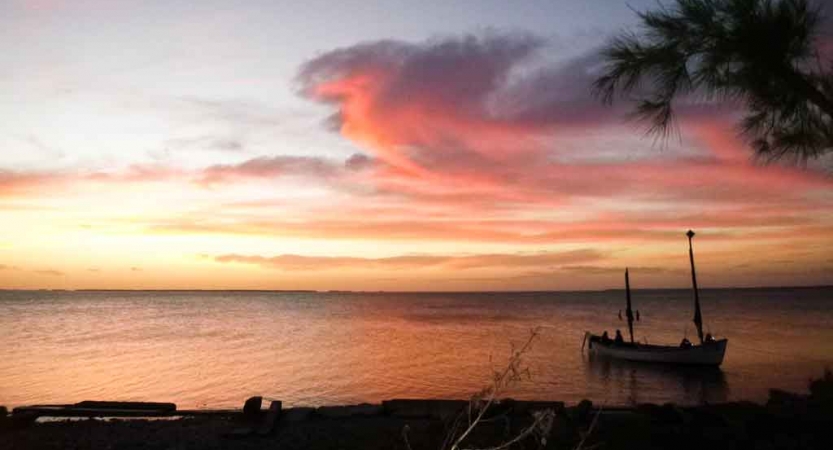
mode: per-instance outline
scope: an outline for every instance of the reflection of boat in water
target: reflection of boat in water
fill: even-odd
[[[687,234],[689,241],[689,250],[695,305],[694,322],[697,328],[700,345],[691,344],[686,338],[679,346],[650,345],[634,342],[633,335],[633,327],[634,317],[631,303],[628,270],[625,271],[626,291],[626,313],[630,335],[630,342],[626,342],[618,332],[615,339],[610,339],[606,332],[600,336],[586,332],[582,347],[588,345],[589,353],[622,360],[682,365],[694,365],[719,366],[723,361],[728,341],[727,339],[716,340],[709,333],[704,337],[702,329],[702,320],[691,241],[694,235],[693,231],[689,230]]]
[[[587,370],[587,383],[603,393],[609,398],[617,398],[621,402],[630,404],[675,402],[681,404],[699,404],[724,402],[728,400],[730,391],[726,375],[719,367],[710,366],[656,364],[648,364],[612,358],[601,355],[590,353],[585,361]]]

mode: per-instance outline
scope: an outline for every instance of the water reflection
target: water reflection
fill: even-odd
[[[685,367],[625,361],[598,355],[589,355],[584,358],[588,385],[595,385],[610,398],[626,399],[627,403],[636,404],[648,402],[667,401],[689,404],[699,404],[723,402],[729,399],[729,389],[724,372],[718,367]]]
[[[770,387],[803,393],[809,377],[818,376],[833,353],[833,289],[820,288],[801,290],[704,291],[704,301],[710,302],[713,330],[726,330],[732,342],[721,371],[680,370],[610,361],[589,361],[580,355],[581,340],[586,330],[622,327],[614,312],[622,306],[620,292],[447,294],[224,292],[0,292],[0,326],[5,340],[0,349],[0,403],[10,407],[36,403],[72,403],[85,400],[171,401],[181,407],[238,408],[244,398],[257,395],[283,399],[286,405],[312,405],[375,402],[398,397],[433,398],[466,398],[490,383],[490,374],[505,361],[512,343],[523,343],[531,328],[543,329],[526,360],[533,376],[513,389],[512,398],[577,402],[584,398],[609,405],[646,402],[688,404],[734,400],[765,401]],[[680,311],[690,307],[690,290],[640,292],[641,319],[637,337],[650,337],[651,342],[676,342],[690,319]]]

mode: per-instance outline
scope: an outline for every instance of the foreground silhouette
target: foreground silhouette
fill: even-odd
[[[771,160],[783,158],[805,160],[829,152],[833,145],[833,75],[830,61],[820,54],[822,13],[806,0],[676,0],[669,6],[638,14],[643,27],[642,33],[626,33],[614,39],[602,52],[608,64],[603,75],[595,81],[595,93],[609,105],[617,95],[624,96],[633,92],[641,94],[633,115],[650,123],[650,131],[665,136],[674,124],[673,101],[682,96],[740,102],[747,112],[740,126],[743,135],[749,139],[758,156]]]
[[[823,377],[811,382],[809,396],[773,390],[766,405],[743,402],[687,407],[643,404],[630,408],[597,407],[587,401],[566,408],[556,402],[529,402],[503,401],[494,405],[486,421],[471,434],[466,448],[488,448],[505,441],[507,436],[516,436],[534,421],[533,411],[552,407],[556,412],[553,423],[546,436],[531,436],[509,448],[538,448],[561,449],[587,448],[624,449],[686,449],[783,448],[830,449],[833,445],[833,377],[829,371]],[[88,421],[34,423],[22,428],[10,427],[11,419],[0,416],[0,449],[92,448],[149,449],[187,448],[200,449],[272,448],[291,449],[439,449],[457,409],[466,407],[467,402],[440,401],[394,401],[382,405],[358,407],[293,408],[283,411],[275,430],[268,434],[234,439],[232,431],[247,419],[243,413],[200,416],[178,420]],[[409,431],[407,444],[402,434],[406,426]]]

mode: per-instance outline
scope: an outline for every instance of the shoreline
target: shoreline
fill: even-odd
[[[175,410],[175,405],[161,403],[149,404],[158,415],[100,418],[102,409],[93,414],[89,408],[142,405],[123,402],[89,402],[82,405],[89,409],[78,417],[54,417],[34,421],[32,407],[16,408],[10,416],[0,418],[0,449],[103,448],[183,448],[228,449],[269,448],[294,449],[439,449],[455,421],[465,417],[470,401],[463,400],[430,399],[422,400],[397,399],[371,404],[281,408],[280,402],[268,402],[256,397],[248,400],[242,409],[218,410]],[[645,404],[630,406],[595,405],[586,400],[570,405],[557,401],[524,401],[505,399],[492,405],[466,442],[474,448],[489,448],[521,435],[526,448],[564,448],[602,446],[607,449],[646,448],[833,448],[833,379],[828,372],[825,378],[814,381],[807,396],[773,389],[766,404],[744,401],[688,406]],[[541,411],[551,411],[552,419],[542,434],[522,436]]]

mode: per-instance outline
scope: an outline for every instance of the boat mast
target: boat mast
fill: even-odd
[[[634,341],[633,328],[633,324],[634,318],[632,309],[631,304],[631,300],[629,284],[629,278],[628,269],[626,268],[625,276],[626,288],[626,300],[627,304],[626,309],[626,314],[630,336],[631,343],[635,342]]]
[[[689,241],[689,252],[691,268],[691,274],[693,286],[695,303],[695,311],[693,321],[696,326],[699,340],[702,345],[704,341],[704,338],[702,328],[702,318],[696,276],[692,245],[692,239],[696,234],[690,229],[686,234]]]

